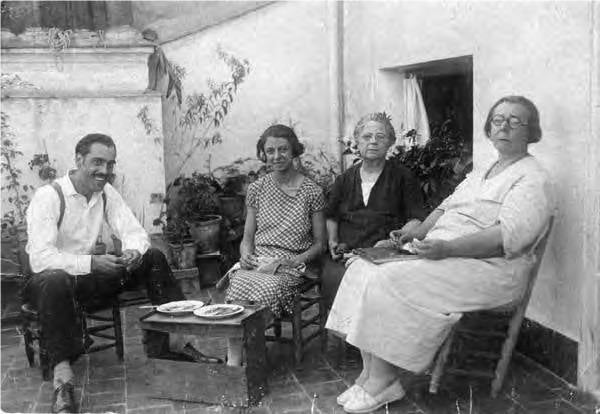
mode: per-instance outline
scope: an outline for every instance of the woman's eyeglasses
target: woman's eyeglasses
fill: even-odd
[[[501,115],[497,115],[493,117],[492,116],[491,122],[493,125],[498,126],[498,127],[503,125],[505,121],[506,121],[511,129],[515,129],[519,127],[520,126],[527,126],[528,124],[521,121],[518,117],[514,116],[510,116],[507,118]]]

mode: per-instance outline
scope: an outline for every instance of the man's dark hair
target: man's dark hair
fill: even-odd
[[[257,143],[257,156],[262,162],[266,162],[266,155],[264,151],[265,143],[268,137],[283,138],[287,140],[291,147],[293,157],[299,157],[304,151],[304,145],[300,143],[293,129],[287,126],[280,124],[275,124],[267,128],[260,137]]]
[[[108,147],[111,147],[116,149],[116,145],[111,137],[107,135],[98,133],[93,133],[87,135],[80,139],[75,148],[75,155],[79,154],[83,156],[87,155],[90,151],[92,144],[97,143],[104,145]]]

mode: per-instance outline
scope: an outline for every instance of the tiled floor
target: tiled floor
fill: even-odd
[[[291,354],[288,345],[268,344],[269,392],[257,407],[246,409],[156,399],[151,397],[145,378],[147,371],[137,320],[146,310],[131,307],[124,310],[125,362],[120,364],[112,349],[81,357],[75,365],[77,398],[81,412],[152,413],[307,413],[340,414],[344,412],[335,402],[336,396],[350,384],[360,371],[360,357],[350,349],[342,359],[338,358],[337,342],[331,339],[326,353],[321,353],[316,342],[309,350],[302,365],[294,369],[291,365]],[[378,413],[450,413],[454,414],[493,413],[600,413],[600,404],[589,398],[585,398],[557,378],[534,366],[523,358],[515,356],[502,393],[497,399],[489,399],[486,382],[454,378],[447,378],[437,396],[427,393],[428,377],[416,378],[409,389],[407,398],[379,410]],[[6,412],[49,412],[52,392],[52,383],[42,381],[39,368],[30,368],[25,357],[22,339],[16,327],[3,326],[1,338],[2,410]]]

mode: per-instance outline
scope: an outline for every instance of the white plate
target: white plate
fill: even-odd
[[[213,304],[215,305],[210,305],[194,310],[193,314],[201,318],[212,319],[221,319],[230,317],[241,313],[244,311],[244,307],[240,305],[228,304]]]
[[[184,300],[182,301],[175,301],[163,304],[157,307],[157,311],[161,313],[170,315],[174,316],[178,316],[192,313],[195,310],[200,308],[205,304],[201,301],[193,300]]]

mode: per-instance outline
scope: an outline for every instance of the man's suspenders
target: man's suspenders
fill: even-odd
[[[65,199],[64,194],[60,185],[55,181],[49,184],[54,188],[59,198],[60,206],[59,218],[57,222],[57,228],[60,228],[63,220],[65,209]],[[102,191],[103,209],[103,216],[106,212],[106,206],[107,202],[106,198],[106,194]]]

